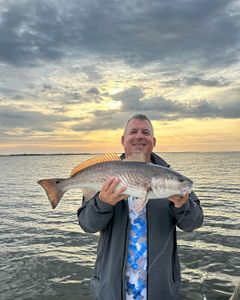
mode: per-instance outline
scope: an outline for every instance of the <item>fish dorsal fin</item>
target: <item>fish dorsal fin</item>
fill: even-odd
[[[127,161],[142,162],[146,162],[146,157],[144,153],[140,152],[136,152],[134,153],[133,153],[129,156],[126,158],[124,159]]]
[[[87,168],[96,164],[111,161],[115,161],[120,159],[116,153],[111,153],[109,154],[105,154],[98,156],[94,157],[83,162],[78,165],[72,170],[70,175],[71,177],[75,175],[77,173]]]

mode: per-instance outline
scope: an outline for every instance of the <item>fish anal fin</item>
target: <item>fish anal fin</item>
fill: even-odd
[[[88,188],[83,188],[82,190],[83,192],[84,202],[86,202],[90,200],[96,193],[96,190]]]
[[[105,162],[112,161],[120,160],[117,154],[115,153],[108,153],[110,154],[105,154],[98,156],[92,157],[92,158],[87,160],[83,162],[78,165],[72,170],[70,175],[71,177],[83,170],[87,168],[96,164]]]
[[[133,153],[126,158],[124,159],[127,161],[142,162],[147,162],[145,154],[142,152],[135,152]]]

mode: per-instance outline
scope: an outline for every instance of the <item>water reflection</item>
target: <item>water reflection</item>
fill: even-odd
[[[1,189],[0,198],[0,226],[1,230],[0,251],[1,260],[0,267],[0,299],[32,299],[51,300],[64,299],[73,300],[80,299],[89,300],[89,281],[94,263],[98,238],[97,234],[86,234],[80,230],[76,216],[76,212],[81,203],[81,190],[69,191],[56,209],[52,210],[50,204],[42,190],[36,183],[40,178],[53,177],[67,177],[73,167],[89,157],[85,156],[45,156],[43,157],[14,157],[0,158],[0,185]],[[228,300],[240,277],[239,235],[240,229],[239,210],[240,206],[239,199],[240,191],[239,186],[240,178],[238,165],[240,153],[234,155],[209,153],[168,153],[163,155],[175,169],[182,172],[194,180],[194,188],[200,198],[205,214],[204,226],[195,232],[191,233],[184,233],[178,230],[178,238],[179,252],[182,265],[182,300],[188,300]]]

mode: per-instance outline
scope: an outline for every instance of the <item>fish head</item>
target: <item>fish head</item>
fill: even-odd
[[[190,192],[193,186],[193,181],[190,179],[182,175],[182,177],[180,178],[178,178],[178,185],[179,195],[183,195]]]
[[[162,174],[158,174],[158,175],[153,177],[151,181],[151,188],[156,197],[162,198],[169,197],[173,195],[183,195],[190,192],[192,188],[193,184],[192,180],[191,180],[185,176],[172,170],[169,170],[169,172],[167,171]]]

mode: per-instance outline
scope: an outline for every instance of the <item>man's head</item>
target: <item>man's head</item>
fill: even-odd
[[[155,140],[154,134],[153,127],[150,120],[144,115],[138,114],[130,118],[127,122],[121,141],[124,148],[126,157],[130,155],[135,152],[141,152],[145,154],[147,160],[150,161],[152,151],[156,143],[156,138]]]

